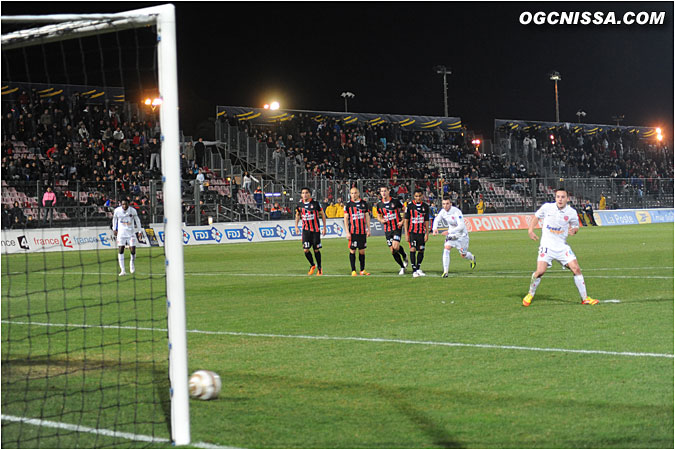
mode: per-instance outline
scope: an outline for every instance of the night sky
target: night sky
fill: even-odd
[[[587,112],[586,123],[612,123],[611,116],[625,114],[624,125],[661,126],[672,143],[673,131],[673,2],[607,3],[399,3],[298,3],[282,2],[268,3],[178,2],[177,9],[179,79],[181,126],[187,135],[202,134],[217,105],[260,106],[276,98],[285,109],[342,111],[345,105],[339,93],[349,90],[357,95],[349,104],[351,111],[364,112],[433,115],[443,115],[442,78],[432,68],[443,64],[454,72],[448,78],[449,115],[461,117],[465,125],[488,138],[492,136],[494,118],[554,121],[555,117],[554,88],[547,74],[556,69],[563,76],[559,86],[561,121],[576,122],[579,108]],[[600,26],[596,25],[520,25],[520,13],[542,11],[614,11],[619,20],[625,11],[666,11],[665,25]],[[2,14],[116,12],[159,4],[144,2],[106,2],[50,3],[2,1]]]

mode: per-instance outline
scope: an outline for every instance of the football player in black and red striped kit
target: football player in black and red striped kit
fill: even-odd
[[[352,276],[357,276],[355,263],[356,257],[355,252],[359,249],[360,275],[371,275],[365,269],[365,259],[366,239],[370,234],[370,210],[367,202],[360,198],[360,192],[356,187],[352,187],[350,191],[350,196],[351,200],[345,204],[344,223],[349,244],[350,258],[350,262],[352,270]]]
[[[381,200],[376,206],[378,215],[377,220],[383,225],[386,241],[391,250],[393,257],[400,267],[399,275],[404,275],[407,264],[407,256],[400,244],[402,233],[403,218],[402,215],[403,206],[398,199],[392,199],[390,195],[390,189],[386,186],[381,186],[379,189]]]
[[[317,276],[323,275],[320,247],[322,247],[321,240],[321,235],[326,235],[326,216],[322,207],[318,201],[312,199],[310,189],[304,186],[301,191],[301,199],[296,208],[295,224],[296,234],[298,233],[298,224],[300,219],[302,219],[302,239],[305,256],[310,264],[308,275],[312,275],[316,271]],[[313,248],[316,259],[316,265],[309,249]],[[320,215],[323,222],[323,230],[320,229],[319,220]]]
[[[413,277],[427,276],[420,268],[424,255],[425,245],[428,239],[430,230],[430,210],[429,205],[423,202],[423,194],[421,190],[417,189],[413,195],[413,201],[407,205],[404,222],[404,227],[408,235],[408,239],[410,246],[410,259],[413,269]]]

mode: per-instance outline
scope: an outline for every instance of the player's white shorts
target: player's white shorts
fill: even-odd
[[[470,237],[467,236],[454,240],[446,238],[445,244],[445,248],[456,248],[461,254],[465,254],[468,250],[469,246],[469,238]]]
[[[538,256],[537,261],[543,261],[549,264],[554,260],[558,261],[563,265],[565,265],[572,261],[577,259],[576,256],[568,244],[558,249],[553,249],[545,247],[540,247]]]
[[[119,247],[128,245],[130,247],[136,247],[137,245],[137,238],[135,234],[131,235],[127,235],[121,236],[123,235],[118,234],[117,239],[117,246]]]

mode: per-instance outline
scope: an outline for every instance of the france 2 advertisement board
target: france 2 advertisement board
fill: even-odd
[[[71,251],[105,249],[115,249],[117,245],[111,229],[107,227],[93,227],[89,228],[56,228],[13,230],[2,230],[2,253],[23,253],[59,251]],[[138,243],[139,247],[148,246],[144,231]]]

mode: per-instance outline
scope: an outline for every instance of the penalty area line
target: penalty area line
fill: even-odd
[[[40,419],[14,416],[2,414],[0,417],[2,421],[23,423],[40,427],[53,428],[83,433],[87,433],[100,435],[108,437],[112,437],[135,441],[164,444],[165,443],[171,443],[171,439],[165,438],[124,432],[106,429],[95,428],[79,425]],[[200,448],[213,449],[219,448],[226,449],[234,449],[238,447],[221,446],[203,442],[193,442],[189,445]]]
[[[545,348],[510,345],[467,343],[455,342],[427,341],[381,338],[352,337],[309,335],[292,335],[226,331],[212,331],[189,329],[185,332],[192,334],[251,337],[287,339],[295,339],[325,341],[340,341],[385,343],[409,345],[419,345],[449,347],[481,348],[488,349],[547,352],[606,355],[617,356],[668,358],[675,358],[674,354],[669,354],[645,352],[627,352],[596,350],[553,348]],[[165,332],[169,330],[162,328],[146,328],[127,326],[104,325],[68,324],[56,324],[2,320],[2,323],[21,325],[76,328],[90,328],[123,329],[127,330]]]

